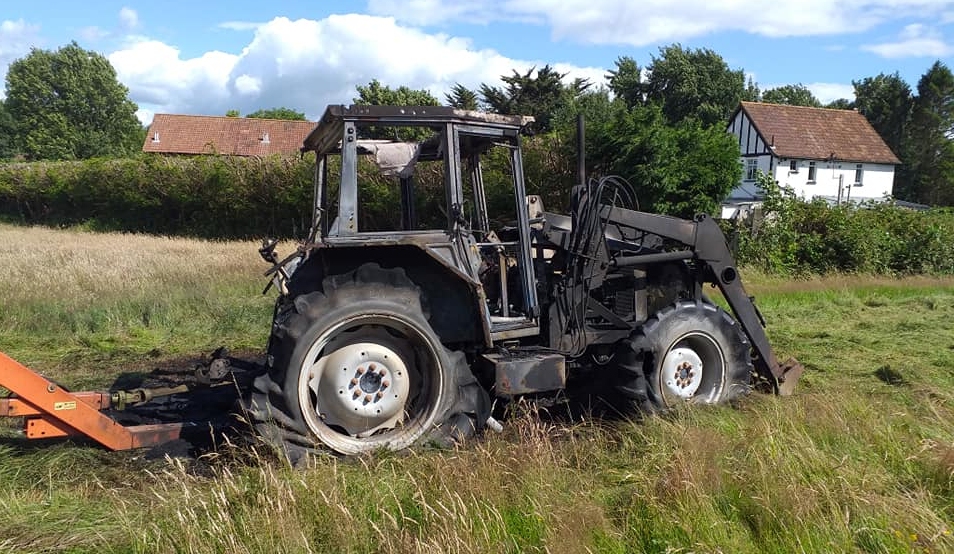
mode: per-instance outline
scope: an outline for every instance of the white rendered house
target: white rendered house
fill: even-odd
[[[727,131],[738,139],[743,169],[742,180],[722,204],[722,218],[732,218],[760,202],[762,193],[757,186],[756,176],[759,170],[768,175],[781,186],[791,187],[797,196],[807,199],[822,198],[832,203],[856,202],[870,200],[881,200],[892,194],[895,167],[900,161],[861,113],[851,110],[840,110],[748,102],[742,102],[727,125]]]

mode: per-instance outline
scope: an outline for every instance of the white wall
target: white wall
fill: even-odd
[[[840,188],[842,200],[880,199],[893,193],[894,165],[862,163],[862,180],[860,184],[855,183],[856,169],[857,163],[838,161],[832,162],[817,160],[795,160],[796,171],[790,171],[790,159],[779,159],[774,176],[779,185],[791,187],[797,196],[810,200],[815,197],[838,198]],[[810,166],[813,162],[815,166],[815,180],[809,182]]]

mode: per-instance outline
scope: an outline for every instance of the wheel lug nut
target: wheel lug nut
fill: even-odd
[[[361,391],[358,389],[356,389],[353,394],[353,398],[357,398],[361,395]]]
[[[358,367],[356,371],[358,375],[360,375],[364,374],[366,370],[362,367]]]
[[[364,399],[364,402],[367,403],[371,402],[372,398],[372,396],[371,394],[367,394]]]
[[[391,383],[387,380],[383,380],[381,384],[382,388],[387,388],[390,384]]]
[[[359,382],[360,381],[356,378],[352,378],[354,379],[351,379],[350,384],[352,387],[356,386]]]
[[[384,394],[382,391],[378,391],[376,394],[376,398],[379,399],[383,398]]]
[[[374,363],[370,363],[372,364],[369,364],[368,369],[373,372],[376,368],[376,366]]]
[[[383,369],[379,371],[378,374],[380,377],[384,377],[386,375],[386,371]]]

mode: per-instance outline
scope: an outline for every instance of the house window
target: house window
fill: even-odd
[[[261,142],[264,144],[270,144],[270,138],[268,133],[264,133],[261,139]]]
[[[745,181],[752,181],[756,180],[758,167],[758,159],[748,159],[746,164],[746,168]]]
[[[863,183],[863,175],[864,173],[863,164],[857,164],[855,169],[854,186],[861,186]]]
[[[790,160],[789,167],[790,174],[791,173],[798,173],[798,160]]]
[[[159,143],[160,141],[160,136],[158,131],[155,131],[152,140],[153,143]]]
[[[816,180],[816,162],[812,161],[809,164],[808,173],[808,177],[807,181],[810,183],[814,183]]]

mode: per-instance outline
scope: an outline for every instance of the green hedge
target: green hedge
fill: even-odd
[[[60,226],[84,225],[97,230],[116,230],[214,238],[247,238],[267,235],[283,237],[300,236],[307,231],[311,218],[313,162],[306,159],[228,157],[224,156],[168,157],[143,155],[128,159],[97,159],[79,162],[13,163],[0,165],[0,217],[21,223]]]
[[[912,211],[887,202],[856,205],[832,206],[821,200],[808,202],[795,198],[792,193],[771,185],[765,188],[767,194],[762,213],[735,231],[739,234],[739,264],[754,266],[771,273],[800,274],[835,272],[887,274],[954,274],[954,213],[946,210]]]
[[[85,226],[92,229],[192,236],[217,239],[262,237],[301,238],[311,222],[313,160],[308,159],[227,157],[223,156],[173,157],[144,155],[135,158],[76,162],[23,163],[0,164],[0,218],[20,223],[56,226]],[[954,274],[954,212],[942,210],[915,212],[886,203],[831,207],[822,201],[804,202],[766,182],[766,198],[761,216],[729,231],[737,235],[739,263],[774,273],[801,274],[834,272],[892,274]],[[552,145],[527,141],[528,191],[547,196],[547,207],[558,212],[567,193],[567,168],[555,166],[546,155]],[[397,189],[362,164],[362,204],[370,210],[362,216],[366,228],[395,226]],[[423,201],[420,197],[419,215],[443,216]],[[439,176],[422,175],[422,188],[438,186]],[[489,176],[499,169],[491,163],[485,170]]]

